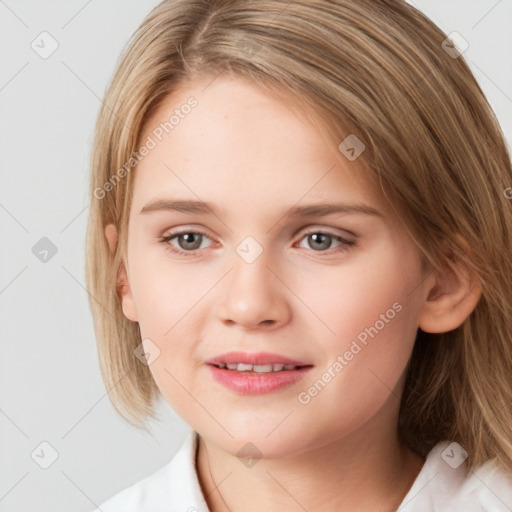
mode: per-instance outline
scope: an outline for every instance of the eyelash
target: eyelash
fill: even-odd
[[[165,244],[165,248],[172,253],[185,256],[193,256],[199,249],[188,251],[178,248],[168,243],[173,239],[181,235],[188,234],[194,234],[209,238],[206,234],[198,231],[184,230],[183,231],[175,232],[169,234],[161,239],[161,243]],[[328,231],[316,230],[312,230],[303,234],[300,240],[312,234],[317,234],[328,235],[341,243],[340,247],[332,252],[336,253],[348,251],[352,247],[356,245],[356,242],[348,240],[340,236]],[[313,251],[319,253],[329,253],[330,249],[326,251]]]

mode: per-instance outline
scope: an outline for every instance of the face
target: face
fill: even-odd
[[[206,88],[207,82],[190,82],[168,97],[148,122],[141,140],[151,137],[156,143],[136,169],[129,223],[126,272],[129,286],[123,298],[123,312],[138,323],[148,351],[158,355],[149,367],[161,393],[178,414],[202,436],[233,455],[249,440],[267,457],[285,457],[356,435],[370,424],[379,429],[397,413],[399,388],[412,350],[425,293],[420,256],[379,191],[371,185],[357,161],[350,161],[298,112],[239,78],[219,77]],[[239,367],[235,370],[217,368],[206,361],[222,363],[227,352],[243,352],[228,361],[261,363],[261,367]],[[168,134],[157,129],[193,96],[198,101],[194,109],[182,108],[179,120]],[[203,209],[171,208],[171,201],[207,202],[214,212]],[[336,211],[288,211],[314,205],[343,206]],[[283,365],[286,357],[304,368],[265,373]],[[274,354],[267,359],[249,359],[263,353]]]

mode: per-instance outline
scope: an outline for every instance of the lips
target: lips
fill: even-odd
[[[307,372],[314,366],[306,362],[293,359],[277,354],[265,352],[254,353],[240,352],[230,352],[213,357],[205,362],[217,382],[239,394],[246,395],[259,395],[277,391],[292,385],[302,379]]]

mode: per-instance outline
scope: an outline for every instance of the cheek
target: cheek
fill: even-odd
[[[166,259],[163,248],[156,257],[145,255],[139,258],[133,266],[132,290],[139,318],[140,325],[148,337],[152,335],[159,339],[163,339],[172,336],[175,329],[180,329],[187,324],[187,320],[194,314],[194,307],[214,284],[215,280],[211,272],[203,280],[198,272],[191,272],[191,268]]]
[[[322,335],[318,337],[325,359],[310,380],[320,379],[329,381],[329,391],[321,393],[331,401],[342,394],[347,403],[365,403],[372,396],[381,401],[386,398],[404,370],[413,347],[420,310],[420,303],[412,292],[420,280],[420,266],[413,254],[409,255],[395,248],[387,249],[383,248],[370,258],[361,259],[352,265],[316,277],[316,287],[304,280],[302,290],[304,300],[313,312],[319,312],[321,323],[311,316],[311,321],[322,327]],[[322,376],[329,368],[337,376],[329,380],[329,375]],[[341,356],[343,368],[332,366]]]
[[[136,303],[142,340],[150,338],[159,354],[150,366],[150,370],[158,387],[167,401],[181,413],[190,408],[190,395],[181,387],[180,382],[190,392],[196,396],[199,390],[195,389],[192,376],[202,364],[198,357],[196,348],[204,319],[204,304],[208,303],[207,292],[213,288],[218,279],[214,272],[205,272],[204,275],[190,267],[169,262],[163,255],[152,259],[146,255],[138,260],[135,254],[132,276],[132,292]]]
[[[322,336],[327,340],[332,340],[332,346],[337,347],[354,338],[378,322],[379,332],[398,330],[404,326],[403,317],[410,317],[413,297],[412,291],[420,280],[419,265],[412,257],[405,263],[408,257],[396,248],[382,244],[366,255],[356,258],[352,262],[335,267],[317,268],[315,272],[301,278],[294,278],[294,290],[311,311],[306,313],[310,325],[318,318],[318,326],[322,327]]]

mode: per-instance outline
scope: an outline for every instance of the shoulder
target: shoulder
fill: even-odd
[[[170,462],[151,475],[122,490],[104,502],[91,512],[171,512],[179,510],[183,512],[204,510],[204,504],[195,469],[195,456],[197,437],[196,431],[190,431],[183,443]]]
[[[505,472],[492,460],[471,471],[467,470],[465,450],[457,443],[445,440],[438,443],[429,453],[423,467],[399,508],[400,512],[428,512],[432,511],[455,512],[461,511],[468,512],[510,512],[512,508],[512,473]]]

